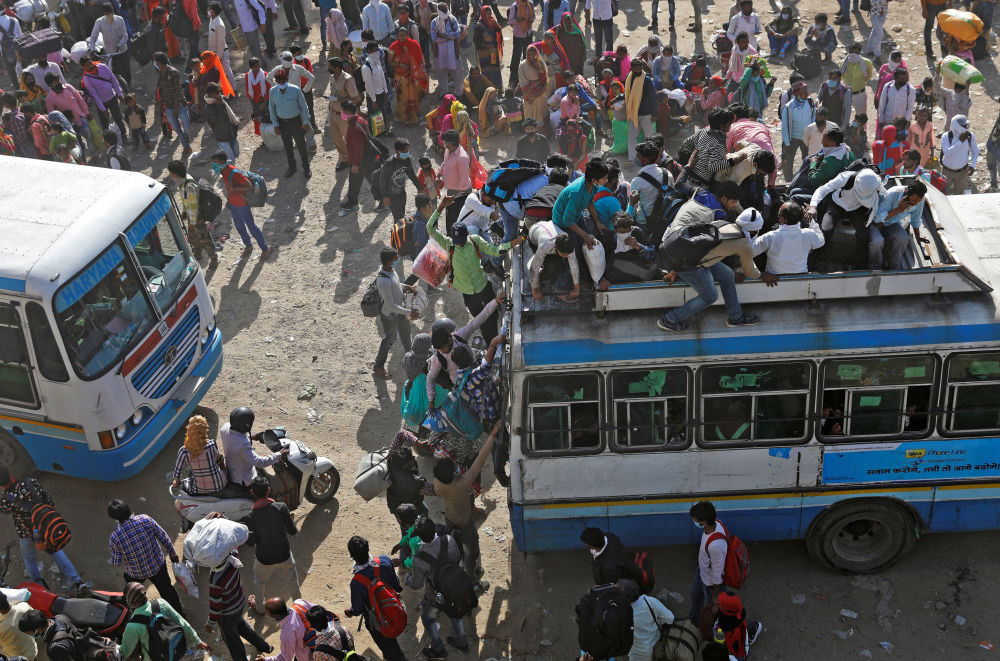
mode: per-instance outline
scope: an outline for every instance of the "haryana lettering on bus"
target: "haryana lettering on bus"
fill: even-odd
[[[61,290],[56,296],[56,313],[61,313],[79,300],[90,291],[123,260],[124,254],[120,246],[113,245],[86,270],[82,272]]]
[[[755,388],[763,385],[766,378],[771,372],[771,370],[754,373],[738,373],[734,375],[724,375],[719,378],[719,389],[738,391],[744,388]]]

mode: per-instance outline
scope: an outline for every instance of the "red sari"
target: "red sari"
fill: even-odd
[[[405,123],[414,124],[419,122],[419,112],[422,95],[427,92],[429,85],[428,79],[424,66],[423,54],[416,40],[407,38],[405,42],[397,40],[392,43],[389,48],[393,56],[393,65],[395,69],[395,81],[398,94],[397,109],[399,120]]]

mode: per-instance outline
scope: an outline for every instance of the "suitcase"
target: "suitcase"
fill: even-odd
[[[22,61],[32,60],[62,50],[62,35],[54,29],[47,28],[23,35],[15,40],[15,47],[20,55]]]

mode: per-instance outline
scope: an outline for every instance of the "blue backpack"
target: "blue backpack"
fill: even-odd
[[[449,431],[469,440],[474,440],[479,438],[483,431],[483,426],[482,422],[465,402],[461,395],[473,370],[469,369],[463,376],[455,387],[449,393],[444,403],[438,409]]]
[[[482,191],[499,202],[506,203],[513,199],[515,190],[521,183],[533,177],[545,174],[545,168],[542,164],[530,159],[511,159],[500,163],[489,175]],[[518,200],[522,205],[526,200]]]
[[[148,647],[144,650],[151,661],[179,661],[188,651],[187,644],[184,632],[179,623],[160,613],[158,600],[151,600],[151,608],[152,614],[133,614],[129,621],[146,627],[148,638]]]

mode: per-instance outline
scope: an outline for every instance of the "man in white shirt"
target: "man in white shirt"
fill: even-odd
[[[51,89],[45,79],[46,75],[51,73],[57,75],[62,83],[66,86],[66,82],[61,69],[57,63],[49,62],[45,55],[40,55],[33,64],[24,68],[22,73],[29,73],[33,75],[37,85],[43,89],[48,93]]]
[[[2,56],[4,66],[9,76],[12,87],[17,88],[20,82],[16,72],[17,57],[13,44],[13,40],[22,36],[22,32],[20,23],[16,17],[5,14],[0,14],[0,56]]]
[[[389,6],[380,0],[369,0],[369,2],[362,11],[362,30],[371,30],[374,34],[376,41],[388,47],[394,39],[393,27],[394,25]]]
[[[90,50],[95,52],[98,35],[102,35],[104,51],[108,56],[111,69],[115,74],[124,78],[126,82],[131,83],[131,70],[127,52],[128,42],[128,33],[124,18],[115,14],[112,4],[108,2],[103,5],[104,16],[96,21],[92,30],[89,42]]]
[[[224,72],[231,83],[236,80],[231,67],[229,50],[226,41],[227,28],[221,16],[222,10],[222,6],[220,2],[214,1],[209,4],[208,14],[210,18],[209,29],[208,47],[217,55],[223,67]]]
[[[829,111],[823,107],[818,107],[815,113],[815,121],[807,126],[803,134],[803,140],[806,144],[807,148],[807,155],[813,155],[819,153],[823,148],[823,137],[826,131],[832,128],[840,128],[836,123],[828,121]]]
[[[608,50],[614,49],[612,0],[586,0],[585,7],[586,21],[588,25],[593,17],[594,27],[595,51],[598,55],[603,53],[602,43],[606,43]]]
[[[736,36],[744,31],[750,38],[752,44],[757,47],[757,36],[763,32],[763,28],[759,16],[753,9],[753,4],[752,0],[743,0],[739,3],[740,13],[736,14],[730,19],[727,33],[727,37],[735,43]]]
[[[473,190],[467,197],[459,213],[457,222],[463,222],[471,233],[479,234],[484,239],[492,243],[488,230],[490,223],[500,219],[500,212],[494,206],[496,201],[486,193],[481,190]]]
[[[761,279],[769,286],[776,286],[780,274],[795,274],[808,272],[807,262],[810,252],[823,246],[825,242],[823,234],[815,219],[811,220],[808,228],[802,228],[801,223],[804,213],[802,207],[794,202],[786,202],[779,210],[779,227],[756,237],[753,241],[754,256],[767,252],[767,267]]]
[[[878,122],[880,127],[891,124],[893,120],[899,117],[910,119],[912,115],[915,102],[916,90],[908,81],[909,75],[907,70],[900,67],[895,70],[893,81],[886,83],[881,92],[878,107]]]
[[[569,297],[574,299],[579,295],[580,287],[579,266],[574,247],[575,243],[572,237],[561,231],[552,221],[542,221],[533,224],[529,232],[528,239],[535,251],[528,264],[533,298],[539,300],[543,298],[541,283],[543,272],[556,271],[556,283],[563,276],[563,261],[568,265],[573,284]]]
[[[854,225],[856,250],[853,263],[859,268],[865,268],[868,263],[869,228],[886,193],[879,176],[869,168],[858,172],[844,171],[817,189],[812,195],[809,206],[806,210],[805,218],[811,221],[817,217],[817,207],[823,203],[825,211],[819,223],[826,239],[832,234],[836,223],[842,219],[850,221]]]
[[[969,186],[968,181],[978,162],[979,156],[979,148],[975,137],[969,129],[969,123],[967,117],[963,115],[957,115],[952,119],[950,130],[941,135],[941,155],[940,159],[947,181],[946,195],[962,194]]]
[[[378,55],[379,45],[375,42],[369,42],[366,46],[367,57],[361,67],[361,73],[365,88],[369,115],[381,111],[387,135],[392,135],[391,128],[391,107],[385,73],[381,59]]]

